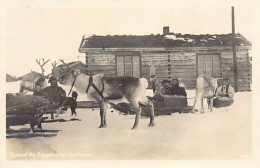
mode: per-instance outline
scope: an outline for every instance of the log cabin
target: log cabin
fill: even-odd
[[[232,40],[232,34],[202,34],[198,35],[188,34],[173,33],[169,31],[169,27],[163,27],[163,34],[152,35],[113,35],[102,36],[94,35],[87,37],[83,36],[79,49],[79,53],[85,53],[87,74],[91,74],[92,75],[100,73],[110,76],[130,76],[150,78],[150,72],[151,66],[155,67],[157,79],[161,81],[166,78],[170,78],[174,76],[178,77],[180,81],[186,85],[187,89],[194,89],[196,86],[196,79],[201,74],[207,74],[213,77],[230,79],[231,86],[234,84],[234,70],[233,63]],[[251,42],[246,39],[242,34],[238,33],[235,36],[238,77],[238,91],[251,91],[250,82],[251,80],[250,73],[249,50],[251,50],[252,46]]]

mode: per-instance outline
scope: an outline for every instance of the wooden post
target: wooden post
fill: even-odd
[[[234,8],[232,5],[231,9],[232,7],[232,45],[233,55],[233,59],[234,75],[234,89],[236,93],[238,90],[238,84],[237,75],[238,77],[237,70],[237,64],[236,51],[235,36],[235,21],[234,12]]]

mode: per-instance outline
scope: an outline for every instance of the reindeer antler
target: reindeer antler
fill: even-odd
[[[48,78],[51,74],[52,76],[57,65],[57,62],[55,61],[50,63],[52,64],[52,69],[51,71],[53,71],[49,74],[45,76]]]
[[[65,62],[63,59],[59,59],[60,62],[67,66],[67,67],[69,71],[69,65],[66,63]],[[63,69],[62,66],[61,69]]]
[[[54,71],[54,68],[56,68],[57,62],[55,60],[53,63],[51,63]]]
[[[43,69],[44,65],[50,61],[50,59],[46,61],[45,62],[44,58],[42,58],[42,62],[41,64],[41,59],[36,59],[37,64],[39,64],[39,67],[40,65],[42,72],[43,77],[44,75],[45,70]]]

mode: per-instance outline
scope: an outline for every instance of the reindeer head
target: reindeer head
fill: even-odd
[[[75,77],[76,77],[80,74],[80,70],[75,69],[75,70],[70,69],[70,68],[68,64],[63,61],[65,60],[60,60],[60,63],[61,61],[63,65],[65,65],[65,67],[63,66],[60,66],[54,69],[56,70],[53,71],[53,75],[56,79],[57,77],[58,82],[65,85],[69,85],[73,82]]]
[[[43,68],[45,64],[49,62],[50,60],[50,59],[46,61],[45,62],[44,58],[42,58],[42,63],[40,59],[36,59],[37,64],[39,65],[42,71],[41,75],[44,77],[46,76],[44,74],[45,70],[44,68]]]
[[[40,86],[42,87],[47,86],[47,82],[44,80],[49,76],[44,75],[45,70],[44,67],[50,60],[50,59],[46,61],[45,62],[44,58],[40,59],[36,59],[37,64],[39,65],[42,71],[42,72],[38,80],[36,81],[35,86]]]

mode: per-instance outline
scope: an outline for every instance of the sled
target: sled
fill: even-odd
[[[192,106],[188,106],[187,103],[187,98],[183,97],[176,96],[170,95],[163,95],[164,99],[159,101],[160,100],[153,100],[154,108],[154,114],[155,116],[164,115],[171,115],[171,113],[176,113],[174,112],[183,113],[190,113],[192,110]],[[131,114],[135,114],[135,113],[131,108],[128,103],[122,103],[116,104],[110,103],[111,107],[115,109],[121,113],[125,115]],[[151,106],[143,106],[142,108],[141,115],[144,116],[149,116],[151,111]]]
[[[33,132],[35,131],[34,128],[38,124],[38,128],[42,129],[41,124],[44,120],[48,118],[49,117],[44,116],[44,114],[49,114],[53,115],[57,107],[57,105],[52,103],[51,101],[42,97],[37,96],[20,94],[16,93],[17,94],[6,94],[6,128],[9,129],[11,125],[12,126],[29,124]]]
[[[220,100],[216,98],[217,99],[213,99],[213,107],[217,108],[226,107],[231,105],[235,102],[234,101],[233,99],[221,100]]]
[[[27,138],[42,137],[53,137],[58,135],[54,133],[44,134],[46,133],[41,133],[39,134],[21,134],[7,135],[6,137],[7,139],[14,138],[24,139]]]
[[[188,106],[187,99],[186,97],[171,95],[164,95],[163,98],[163,100],[154,100],[154,114],[155,116],[164,115],[171,115],[171,113],[177,113],[175,112],[182,113],[188,113],[192,111],[192,106]],[[141,115],[147,116],[151,115],[150,114],[151,107],[149,106],[145,107],[144,108],[143,106]]]

